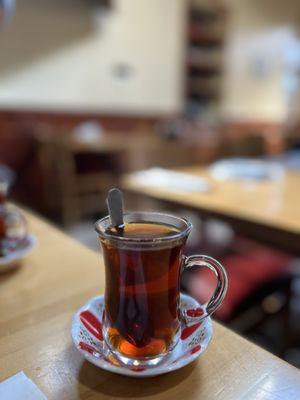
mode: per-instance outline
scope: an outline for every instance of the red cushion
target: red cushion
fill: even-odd
[[[238,305],[250,295],[256,289],[265,283],[283,274],[287,269],[291,258],[284,253],[261,246],[257,246],[256,250],[252,249],[251,253],[242,255],[231,254],[225,257],[221,262],[225,266],[228,276],[229,285],[227,294],[221,307],[216,311],[216,315],[223,320],[229,319]],[[209,269],[203,269],[198,271],[189,282],[189,289],[192,295],[202,302],[206,302],[211,295],[215,287],[215,278]]]

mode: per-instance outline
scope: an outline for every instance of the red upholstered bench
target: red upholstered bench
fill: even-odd
[[[234,315],[239,306],[256,291],[267,285],[275,279],[288,273],[288,269],[291,258],[289,255],[276,250],[247,241],[241,240],[234,248],[234,253],[224,256],[221,262],[225,267],[228,275],[229,285],[227,294],[221,307],[217,310],[216,315],[219,319],[226,321],[230,320]],[[210,296],[215,286],[215,279],[211,271],[202,269],[192,274],[190,278],[186,280],[189,291],[201,302],[206,302]]]

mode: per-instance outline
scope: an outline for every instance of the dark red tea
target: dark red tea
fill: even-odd
[[[6,231],[6,227],[4,209],[4,205],[6,198],[5,193],[3,193],[0,189],[0,257],[4,256],[5,254],[5,247]]]
[[[179,276],[182,244],[170,245],[156,245],[152,248],[119,246],[113,242],[102,241],[106,273],[105,311],[106,339],[111,346],[124,355],[132,358],[147,357],[154,357],[167,351],[173,345],[180,327],[178,311],[179,295]],[[175,227],[153,223],[127,223],[122,234],[125,238],[148,239],[153,239],[171,236],[179,232]],[[121,235],[113,229],[105,233]]]
[[[4,246],[6,235],[6,230],[5,221],[0,211],[0,257],[4,256],[5,254],[5,246]]]

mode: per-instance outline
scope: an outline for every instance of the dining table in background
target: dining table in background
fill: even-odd
[[[218,323],[214,322],[214,336],[208,349],[198,360],[178,371],[153,378],[139,379],[117,375],[100,369],[86,361],[72,343],[70,331],[72,318],[75,312],[92,297],[104,292],[104,268],[100,255],[86,248],[37,216],[27,212],[26,214],[31,232],[38,238],[38,246],[31,255],[27,257],[19,268],[0,275],[0,382],[22,370],[43,391],[49,400],[143,399],[154,400],[173,399],[200,400],[247,400],[254,399],[275,400],[298,400],[300,396],[300,374],[297,369],[234,333]]]
[[[300,251],[300,171],[286,171],[280,179],[268,180],[221,180],[214,178],[209,169],[195,166],[178,169],[176,171],[203,178],[209,185],[209,190],[201,192],[191,191],[173,187],[150,184],[145,180],[144,182],[134,174],[125,175],[122,181],[122,187],[128,194],[132,194],[134,198],[146,198],[156,200],[171,210],[178,209],[187,209],[197,212],[203,218],[214,217],[227,222],[238,232],[244,234],[248,237],[254,238],[292,252],[298,255]]]

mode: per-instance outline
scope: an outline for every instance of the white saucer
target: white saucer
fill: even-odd
[[[183,325],[180,339],[178,343],[169,355],[164,358],[162,362],[155,366],[144,368],[140,368],[128,367],[119,362],[113,354],[109,350],[103,340],[102,329],[102,318],[104,306],[104,295],[90,299],[76,314],[73,319],[71,332],[73,341],[75,345],[88,361],[101,368],[119,374],[138,377],[147,377],[154,376],[170,372],[176,370],[185,366],[193,361],[206,350],[212,337],[212,323],[209,317],[204,320],[189,327]],[[199,305],[194,299],[187,295],[181,294],[181,310],[187,310],[187,313],[200,315],[203,311],[204,307]]]
[[[10,253],[4,257],[0,257],[0,272],[5,272],[17,266],[22,259],[32,252],[32,251],[35,247],[37,243],[37,240],[35,236],[31,234],[28,234],[27,236],[22,242],[18,248]]]

